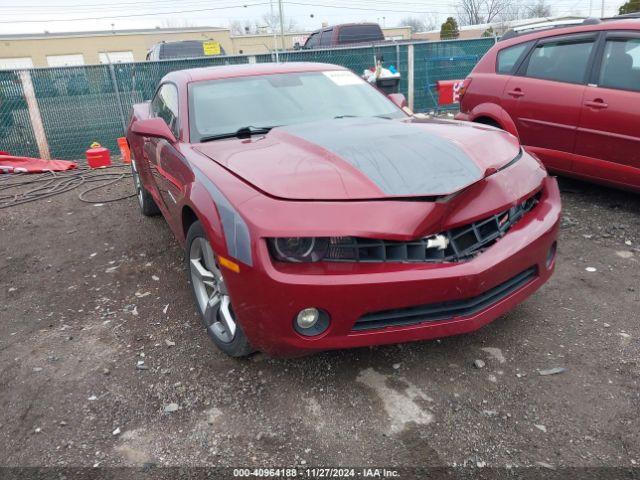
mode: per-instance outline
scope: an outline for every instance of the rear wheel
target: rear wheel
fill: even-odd
[[[136,192],[136,196],[142,213],[146,216],[153,216],[158,215],[160,211],[152,196],[146,189],[142,183],[138,171],[135,159],[132,159],[131,163],[132,175]]]
[[[186,257],[194,298],[204,324],[210,337],[219,349],[231,356],[236,357],[246,356],[254,351],[236,319],[228,292],[214,252],[199,221],[195,221],[190,227],[187,235],[186,248]]]

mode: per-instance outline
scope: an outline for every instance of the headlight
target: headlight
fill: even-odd
[[[329,261],[358,261],[359,257],[358,248],[358,241],[353,237],[287,237],[283,238],[274,238],[268,239],[268,244],[270,252],[273,258],[280,261],[289,262],[316,262],[324,260]],[[380,241],[372,240],[375,244],[372,248],[377,248]]]

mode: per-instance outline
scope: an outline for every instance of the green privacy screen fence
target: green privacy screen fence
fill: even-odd
[[[159,80],[168,72],[188,68],[247,63],[262,63],[275,61],[275,54],[263,54],[177,60],[8,71],[0,71],[0,149],[16,155],[70,159],[83,159],[84,151],[95,141],[117,152],[116,139],[122,136],[133,104],[150,99]],[[400,43],[337,49],[284,52],[277,57],[280,62],[321,62],[342,65],[361,75],[364,70],[373,66],[376,58],[383,57],[385,66],[394,65],[401,73],[400,91],[413,99],[414,111],[421,112],[432,110],[438,103],[434,87],[437,80],[464,78],[482,55],[495,43],[493,38],[457,41]],[[410,49],[413,55],[413,89],[410,93],[409,71]]]

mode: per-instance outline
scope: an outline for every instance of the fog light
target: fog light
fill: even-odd
[[[312,327],[316,324],[318,320],[320,315],[318,309],[312,307],[301,310],[298,314],[296,320],[298,326],[302,329],[308,329]]]
[[[324,310],[313,307],[309,307],[300,311],[295,318],[293,322],[293,327],[296,332],[306,337],[311,337],[319,335],[326,331],[328,329],[330,322],[329,314]]]

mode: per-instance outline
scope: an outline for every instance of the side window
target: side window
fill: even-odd
[[[351,25],[343,27],[339,30],[338,41],[339,44],[345,44],[363,42],[375,42],[384,40],[384,36],[379,26],[375,25],[364,24],[362,25]]]
[[[535,47],[529,59],[525,74],[528,77],[538,78],[570,83],[583,83],[589,58],[594,45],[594,39],[559,40],[554,42],[546,42]]]
[[[322,32],[322,36],[320,40],[320,46],[331,46],[332,44],[333,29],[329,29]]]
[[[519,61],[528,49],[532,42],[527,42],[522,44],[512,46],[504,49],[498,52],[496,66],[496,72],[504,74],[512,74]]]
[[[305,44],[305,48],[315,48],[318,44],[320,33],[318,32],[310,35]]]
[[[602,87],[625,90],[640,91],[640,38],[617,39],[607,40],[605,46],[598,84]]]
[[[158,91],[151,104],[151,113],[153,117],[163,118],[175,136],[178,137],[178,95],[177,88],[171,84],[164,84]]]

